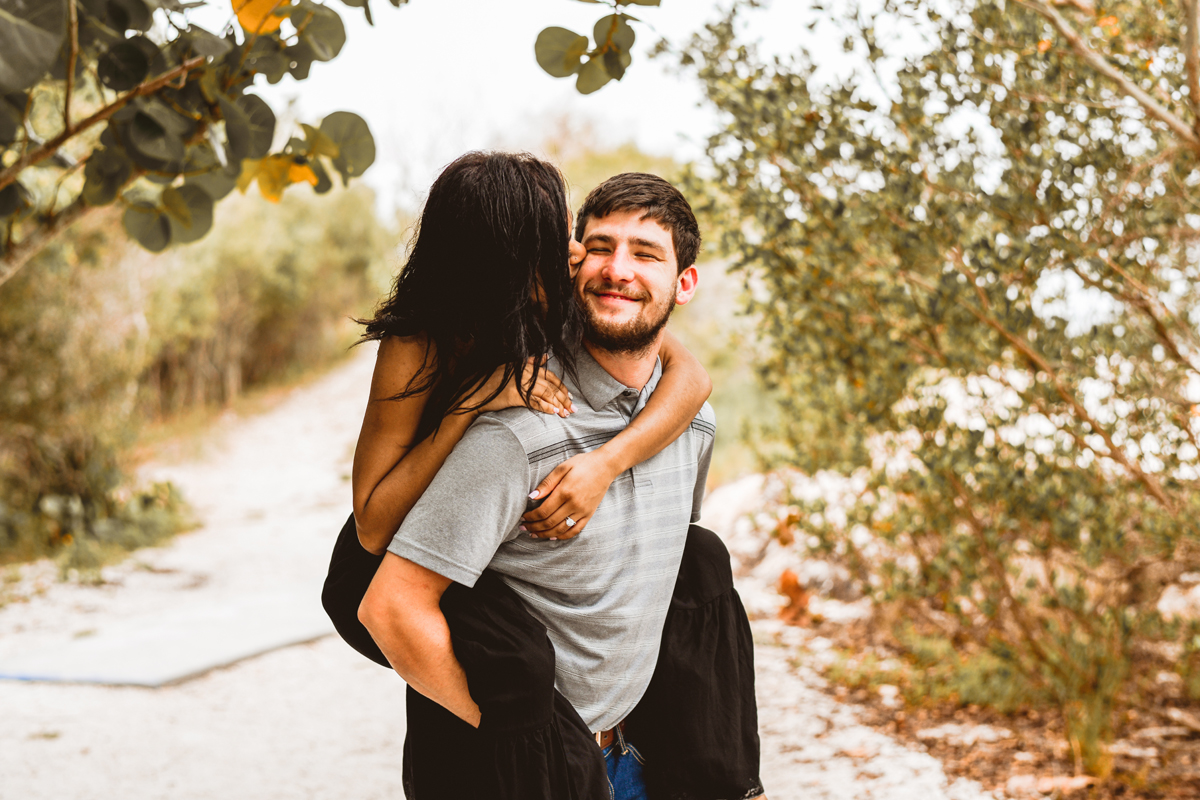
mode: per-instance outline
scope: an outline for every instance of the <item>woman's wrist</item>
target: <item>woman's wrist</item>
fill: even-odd
[[[616,439],[612,439],[593,452],[597,458],[601,466],[605,471],[610,483],[627,470],[633,466],[622,449],[618,444]]]

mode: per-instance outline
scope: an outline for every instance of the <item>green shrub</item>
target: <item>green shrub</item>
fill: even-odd
[[[387,249],[395,238],[377,222],[369,190],[338,191],[319,199],[289,194],[278,207],[253,197],[233,197],[221,205],[214,232],[200,243],[155,257],[130,246],[108,218],[89,219],[40,253],[32,264],[0,287],[0,563],[56,555],[63,571],[94,578],[100,566],[121,552],[156,542],[189,523],[182,501],[169,485],[130,490],[125,453],[137,440],[145,421],[236,399],[245,388],[284,379],[342,356],[357,332],[351,318],[367,313],[388,277]]]
[[[714,24],[685,52],[725,124],[709,142],[705,179],[693,181],[693,196],[708,191],[712,214],[723,220],[723,245],[754,289],[751,309],[762,321],[761,379],[783,398],[778,433],[790,464],[810,474],[827,469],[860,477],[863,490],[841,504],[794,501],[791,514],[828,557],[847,564],[881,609],[897,609],[967,644],[970,657],[999,659],[1023,684],[1022,692],[1060,707],[1074,747],[1092,774],[1107,775],[1114,712],[1155,664],[1134,654],[1153,645],[1181,646],[1156,607],[1164,589],[1200,567],[1200,445],[1195,418],[1200,401],[1200,277],[1195,256],[1200,234],[1193,189],[1200,181],[1196,104],[1186,101],[1188,77],[1181,51],[1184,35],[1175,6],[1140,1],[1100,23],[1091,7],[977,0],[938,7],[901,0],[876,18],[858,5],[818,21],[862,59],[858,73],[828,79],[813,54],[767,60],[741,40],[733,18]],[[1098,61],[1123,76],[1124,84],[1096,71]],[[1146,106],[1142,84],[1166,105]],[[977,689],[1003,695],[989,677]],[[917,40],[923,52],[898,59]]]

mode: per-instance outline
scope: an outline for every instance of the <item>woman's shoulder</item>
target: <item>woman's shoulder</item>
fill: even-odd
[[[418,373],[434,367],[436,363],[436,349],[431,339],[423,334],[406,336],[386,335],[380,338],[374,375],[372,396],[377,397],[392,397],[408,390],[411,381]]]
[[[423,358],[434,354],[435,348],[433,340],[425,332],[403,336],[391,334],[386,334],[379,338],[378,359],[396,359],[409,358],[416,356]]]

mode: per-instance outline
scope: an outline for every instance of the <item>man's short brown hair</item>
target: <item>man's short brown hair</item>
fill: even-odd
[[[589,193],[577,215],[575,237],[581,242],[588,219],[605,217],[614,212],[643,211],[643,217],[655,220],[671,233],[679,272],[694,264],[699,252],[701,240],[698,224],[690,205],[679,190],[661,177],[646,173],[622,173],[606,180]]]

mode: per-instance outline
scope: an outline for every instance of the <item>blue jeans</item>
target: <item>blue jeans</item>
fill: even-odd
[[[648,800],[647,792],[642,770],[644,762],[640,752],[626,740],[620,728],[615,731],[617,740],[602,751],[606,764],[611,800]]]

